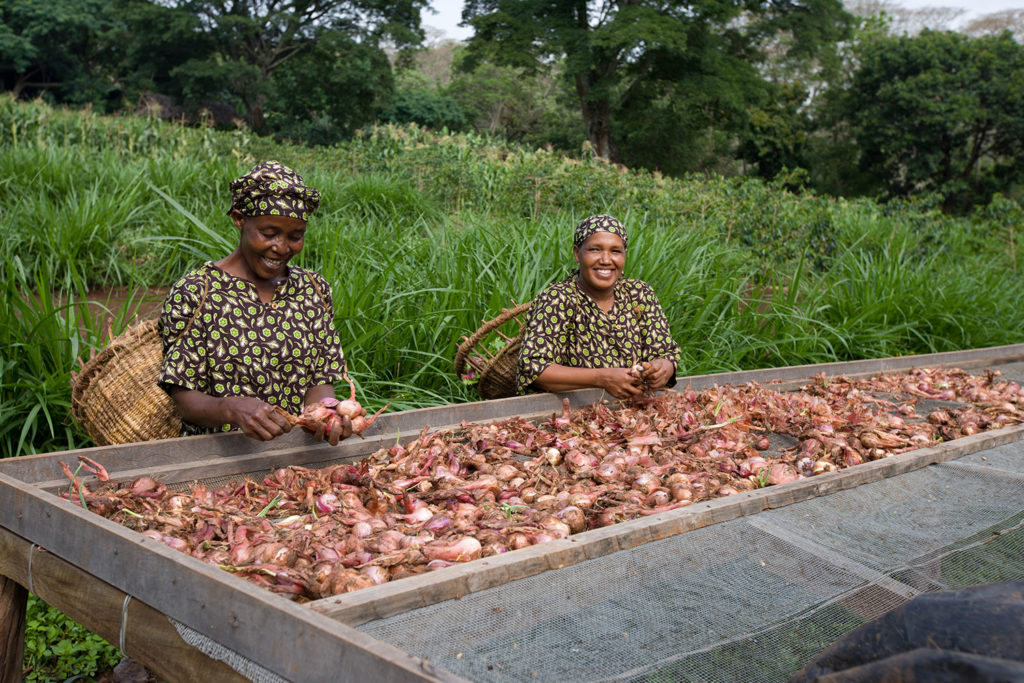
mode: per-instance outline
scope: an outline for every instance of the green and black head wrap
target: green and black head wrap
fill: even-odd
[[[318,208],[320,201],[320,193],[315,189],[307,186],[299,175],[289,168],[276,161],[267,161],[256,165],[251,171],[229,183],[232,196],[229,212],[237,210],[244,216],[258,216],[271,215],[295,218],[307,221],[310,215]]]
[[[613,233],[621,238],[624,246],[628,246],[628,238],[626,230],[619,220],[609,215],[603,214],[588,217],[578,224],[575,228],[573,246],[579,248],[589,237],[595,233],[603,231]]]

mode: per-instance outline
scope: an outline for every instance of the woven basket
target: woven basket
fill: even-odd
[[[516,368],[524,324],[517,316],[529,310],[532,302],[527,302],[504,310],[495,318],[484,323],[482,327],[465,339],[458,348],[454,362],[456,374],[462,376],[468,365],[477,372],[476,388],[481,397],[488,400],[516,395]],[[496,352],[488,351],[487,338],[492,332],[504,339],[507,343]],[[500,327],[514,318],[519,325],[518,335],[510,337],[501,332]]]
[[[98,446],[178,437],[180,430],[180,419],[170,398],[157,382],[162,363],[162,348],[155,318],[130,327],[85,364],[79,374],[72,373],[72,414]]]

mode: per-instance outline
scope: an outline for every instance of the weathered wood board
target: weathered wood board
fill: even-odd
[[[66,561],[5,530],[0,528],[0,574],[11,577],[11,583],[20,587],[31,585],[34,593],[48,604],[61,605],[64,613],[79,623],[88,624],[91,630],[117,646],[124,640],[124,654],[148,661],[150,669],[164,680],[181,681],[208,679],[227,682],[248,680],[223,663],[208,657],[184,641],[166,616],[139,600],[130,600],[125,608],[126,594]]]

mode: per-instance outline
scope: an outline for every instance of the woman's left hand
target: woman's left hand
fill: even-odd
[[[346,416],[336,416],[325,423],[320,422],[314,430],[304,426],[304,430],[312,434],[317,441],[327,441],[330,445],[335,446],[342,440],[351,436],[353,427],[350,419]]]
[[[675,371],[675,367],[671,362],[664,358],[658,358],[652,361],[642,363],[642,368],[641,377],[650,389],[658,389],[666,386],[672,377]]]

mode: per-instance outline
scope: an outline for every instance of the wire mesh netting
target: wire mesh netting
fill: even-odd
[[[361,631],[474,681],[556,680],[565,681],[779,681],[788,678],[830,643],[920,593],[1024,577],[1024,444],[1014,443],[838,493],[705,528],[359,626]]]

